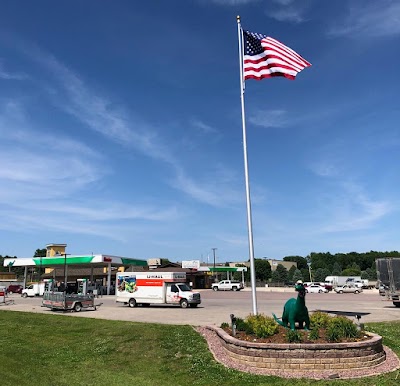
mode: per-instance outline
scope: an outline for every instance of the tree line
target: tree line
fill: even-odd
[[[282,261],[297,263],[297,267],[292,266],[289,270],[281,264],[278,264],[276,270],[272,271],[271,266],[266,258],[254,260],[256,281],[260,282],[289,283],[294,283],[298,280],[306,281],[323,282],[327,276],[361,276],[362,279],[366,279],[374,281],[377,277],[375,261],[379,258],[390,257],[400,257],[400,253],[397,251],[384,252],[370,251],[371,252],[361,253],[353,252],[332,254],[328,252],[324,253],[311,252],[307,257],[299,256],[285,256]],[[245,280],[250,282],[250,269],[245,274]],[[241,273],[235,273],[235,279],[241,279]]]

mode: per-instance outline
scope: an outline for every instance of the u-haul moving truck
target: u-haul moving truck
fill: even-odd
[[[201,303],[200,293],[192,291],[190,287],[185,283],[186,279],[186,273],[182,272],[153,272],[121,272],[117,273],[116,292],[116,301],[129,305],[130,307],[134,307],[139,304],[146,306],[153,304],[174,304],[179,305],[183,308],[194,307]]]

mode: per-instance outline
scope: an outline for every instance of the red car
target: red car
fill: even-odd
[[[9,285],[7,289],[7,291],[9,294],[16,293],[20,294],[22,293],[22,289],[23,289],[22,285]]]

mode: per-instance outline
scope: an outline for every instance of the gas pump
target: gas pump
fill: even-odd
[[[52,279],[44,279],[44,284],[45,286],[44,291],[53,291],[54,289],[54,280]]]
[[[77,279],[77,293],[81,295],[87,295],[88,285],[88,279]]]

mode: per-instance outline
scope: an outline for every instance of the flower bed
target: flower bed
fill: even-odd
[[[366,368],[371,368],[377,366],[385,361],[386,354],[382,344],[382,339],[379,335],[368,333],[370,339],[355,342],[335,343],[287,343],[283,344],[269,343],[259,343],[236,339],[220,328],[216,327],[208,327],[214,331],[226,353],[233,361],[251,367],[275,370],[278,376],[280,370],[302,372],[319,372],[347,370]]]

